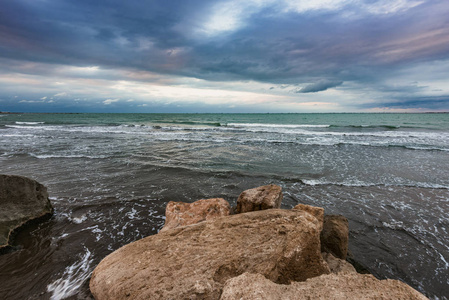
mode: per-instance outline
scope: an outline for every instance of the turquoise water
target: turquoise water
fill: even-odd
[[[332,114],[30,114],[2,115],[8,119],[2,122],[3,125],[8,121],[13,124],[16,121],[31,122],[40,121],[49,124],[105,125],[114,124],[175,124],[194,125],[217,126],[225,126],[230,123],[251,123],[274,124],[297,125],[327,125],[339,127],[362,126],[368,126],[379,127],[383,126],[395,128],[401,127],[406,128],[421,128],[449,130],[449,114],[440,113],[417,114],[369,113],[352,113],[342,114],[334,113]]]
[[[32,232],[33,240],[25,237],[17,241],[24,250],[0,256],[0,293],[6,299],[14,299],[18,290],[23,290],[22,298],[52,297],[56,299],[74,296],[88,298],[87,277],[101,258],[124,244],[157,232],[163,226],[165,205],[169,201],[191,202],[203,198],[222,197],[233,204],[242,190],[270,183],[281,185],[284,193],[283,208],[290,208],[300,203],[324,207],[326,214],[344,214],[350,223],[350,249],[355,258],[379,278],[394,278],[402,280],[434,299],[446,299],[449,292],[449,242],[448,238],[449,208],[449,114],[0,114],[0,173],[28,176],[47,185],[57,214]]]

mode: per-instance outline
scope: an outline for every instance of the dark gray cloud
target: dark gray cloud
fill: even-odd
[[[327,90],[327,89],[339,86],[339,85],[343,84],[343,81],[321,81],[319,82],[307,85],[295,91],[297,93],[314,93]]]
[[[412,65],[449,60],[449,4],[444,0],[423,1],[420,5],[410,5],[404,9],[394,10],[397,1],[389,5],[388,1],[352,1],[334,9],[286,10],[286,2],[272,1],[259,5],[237,2],[228,5],[229,1],[182,0],[166,1],[133,1],[105,0],[100,1],[78,0],[49,0],[45,1],[3,0],[0,12],[0,58],[10,61],[7,68],[12,72],[33,72],[14,68],[21,62],[79,66],[99,66],[102,70],[115,69],[152,72],[163,75],[192,77],[212,81],[253,81],[287,86],[313,82],[297,90],[297,94],[316,93],[334,87],[348,88],[346,82],[353,82],[371,87],[383,93],[412,93],[409,89],[387,91],[383,80],[391,74]],[[217,5],[224,5],[231,11],[229,20],[207,29],[210,19],[216,13]],[[219,29],[233,23],[237,24],[228,30]],[[47,71],[34,69],[42,75]],[[413,3],[400,1],[404,6]],[[230,11],[223,10],[223,16]]]
[[[433,57],[447,57],[449,48],[447,44],[424,47],[409,40],[436,26],[428,19],[429,13],[440,16],[446,12],[432,11],[438,4],[424,4],[400,15],[364,15],[362,19],[341,18],[341,11],[321,13],[273,15],[269,8],[251,14],[243,20],[247,25],[229,33],[212,37],[203,37],[196,33],[192,33],[217,2],[203,1],[63,1],[32,2],[20,0],[6,0],[3,5],[0,19],[2,32],[1,45],[3,56],[34,61],[74,64],[93,64],[128,67],[173,74],[178,74],[215,80],[236,79],[243,78],[267,81],[287,81],[291,78],[321,76],[324,72],[334,74],[355,64],[382,65],[388,68],[391,63],[396,64]],[[396,57],[394,53],[403,43],[411,50]],[[169,55],[169,51],[174,48],[182,49],[175,55]]]
[[[442,96],[419,96],[395,99],[392,101],[381,102],[377,103],[373,103],[361,105],[361,109],[380,108],[405,109],[415,109],[432,111],[433,110],[447,110],[449,106],[449,95],[444,95]]]

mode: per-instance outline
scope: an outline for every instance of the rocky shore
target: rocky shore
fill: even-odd
[[[93,272],[90,284],[91,292],[97,300],[110,299],[323,299],[428,299],[403,282],[396,280],[378,280],[373,275],[357,273],[353,266],[345,260],[348,252],[348,221],[342,216],[324,215],[324,209],[300,204],[290,210],[281,210],[282,192],[280,186],[268,185],[244,191],[237,200],[237,207],[233,209],[223,198],[201,199],[193,203],[169,202],[167,206],[165,226],[159,233],[124,246],[103,259]]]
[[[37,222],[50,217],[53,213],[53,209],[48,197],[47,188],[36,181],[22,176],[6,175],[0,175],[0,252],[5,251],[10,245],[15,232],[26,225],[33,222]]]

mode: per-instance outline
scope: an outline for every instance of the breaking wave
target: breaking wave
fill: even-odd
[[[65,299],[76,294],[80,288],[90,276],[92,271],[91,269],[91,265],[93,261],[92,254],[89,249],[85,248],[86,252],[80,259],[73,264],[67,267],[60,278],[51,283],[47,287],[47,292],[52,293],[51,300]]]
[[[36,125],[43,124],[46,122],[24,122],[16,121],[15,124],[22,125]]]

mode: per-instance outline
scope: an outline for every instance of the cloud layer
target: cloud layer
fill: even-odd
[[[0,110],[69,111],[147,111],[337,111],[363,111],[395,109],[414,110],[449,110],[447,99],[449,95],[448,73],[449,61],[449,4],[444,0],[411,1],[399,0],[324,0],[310,1],[276,0],[220,1],[134,1],[4,0],[0,12]]]
[[[343,81],[319,81],[319,82],[307,85],[297,90],[296,93],[314,93],[324,91],[330,89],[328,88],[333,88],[343,84]]]

